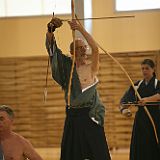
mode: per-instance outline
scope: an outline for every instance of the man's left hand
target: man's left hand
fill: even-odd
[[[75,19],[71,21],[68,21],[69,24],[71,29],[74,30],[80,30],[81,26],[79,25]]]

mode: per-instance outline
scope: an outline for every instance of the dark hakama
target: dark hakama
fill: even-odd
[[[89,108],[81,108],[79,109],[67,109],[67,116],[66,118],[64,132],[62,141],[61,160],[110,160],[110,156],[105,136],[104,129],[103,127],[95,123],[89,116]]]
[[[159,146],[156,141],[155,133],[154,132],[153,127],[143,107],[139,107],[137,112],[136,113],[133,128],[131,141],[130,150],[130,160],[160,160],[160,153]],[[155,87],[155,78],[154,76],[146,86],[144,80],[141,84],[138,89],[139,94],[142,98],[146,97],[151,96],[157,93],[160,93],[160,81],[158,81],[158,83]],[[160,140],[160,106],[154,106],[156,105],[152,106],[147,106],[148,109],[154,121],[156,128],[159,140]],[[132,87],[130,87],[130,88],[126,93],[123,98],[122,97],[121,103],[126,102],[134,102],[136,99],[135,94]]]

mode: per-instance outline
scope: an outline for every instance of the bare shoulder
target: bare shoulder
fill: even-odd
[[[14,138],[20,141],[25,141],[26,139],[22,136],[14,132],[13,132],[12,136],[13,134]]]
[[[15,140],[16,138],[18,142],[19,141],[21,147],[24,157],[25,157],[31,160],[42,160],[41,156],[37,153],[33,146],[29,141],[30,140],[28,140],[22,136],[16,133],[14,134],[15,138]]]
[[[14,132],[13,135],[15,140],[21,144],[21,147],[27,147],[30,143],[27,139],[20,135]]]

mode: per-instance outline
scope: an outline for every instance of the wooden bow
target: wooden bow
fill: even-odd
[[[138,99],[140,100],[142,99],[135,86],[134,87],[134,83],[133,81],[126,70],[125,69],[120,63],[117,59],[116,59],[108,52],[104,49],[103,48],[100,44],[95,41],[98,47],[106,54],[119,66],[126,76],[130,82],[132,87],[133,87],[134,90],[136,95],[137,95]],[[152,117],[146,106],[144,106],[144,109],[148,117],[149,118],[154,130],[155,135],[157,143],[158,145],[159,143],[159,141],[155,125]],[[77,15],[76,18],[79,24],[84,28],[83,26],[78,19]]]
[[[72,30],[73,45],[73,56],[71,69],[70,73],[70,77],[68,87],[68,98],[67,105],[70,105],[70,101],[71,91],[72,80],[74,68],[75,60],[75,30]],[[72,20],[75,19],[75,13],[74,0],[71,0],[71,6],[72,16]]]
[[[105,52],[103,53],[106,53],[115,63],[116,61],[116,63],[121,69],[125,74],[129,80],[131,84],[131,86],[132,86],[134,90],[136,95],[137,95],[138,99],[141,100],[142,99],[139,93],[134,85],[133,81],[126,70],[124,68],[119,62],[119,61],[116,60],[110,53],[106,51],[97,43],[97,44],[99,47],[100,48]],[[155,124],[151,115],[146,106],[144,106],[144,109],[148,117],[149,118],[154,130],[155,136],[157,143],[158,145],[159,143],[158,135],[156,129]]]

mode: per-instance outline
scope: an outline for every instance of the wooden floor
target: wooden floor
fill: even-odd
[[[37,151],[41,156],[44,160],[59,160],[60,153],[60,149],[58,148],[39,148],[35,150],[37,150]],[[115,150],[110,152],[112,157],[112,160],[129,160],[129,150],[127,149],[118,149],[120,150]]]

